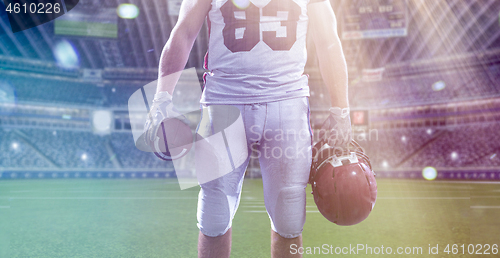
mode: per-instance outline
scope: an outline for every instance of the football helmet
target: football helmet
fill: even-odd
[[[335,148],[325,144],[326,140],[322,140],[313,147],[313,158],[309,182],[312,186],[312,193],[318,209],[323,216],[335,224],[345,226],[357,224],[366,219],[372,210],[375,204],[377,193],[377,185],[373,171],[368,157],[359,144],[352,139],[347,149]]]

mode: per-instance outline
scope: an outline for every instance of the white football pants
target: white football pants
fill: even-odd
[[[305,189],[308,181],[311,163],[311,144],[312,134],[309,121],[309,106],[307,97],[286,100],[267,103],[235,105],[240,111],[243,119],[249,155],[258,156],[262,174],[265,206],[271,221],[271,228],[284,238],[295,238],[301,234],[305,221],[306,194]],[[224,235],[230,227],[239,204],[244,175],[250,158],[249,156],[243,164],[227,174],[214,180],[201,184],[201,189],[199,193],[197,217],[199,230],[206,236],[214,237]],[[211,124],[216,117],[203,115],[201,124]],[[207,130],[207,126],[200,130]]]

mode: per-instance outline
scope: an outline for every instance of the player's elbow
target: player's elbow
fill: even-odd
[[[331,35],[329,36],[325,36],[321,38],[316,38],[315,41],[315,45],[318,52],[319,53],[335,52],[336,53],[340,51],[342,51],[342,47],[341,42],[338,36],[336,35]]]
[[[327,67],[336,67],[336,69],[342,68],[339,66],[345,64],[345,58],[340,41],[328,41],[316,46],[317,54],[319,62],[320,67],[324,66]]]

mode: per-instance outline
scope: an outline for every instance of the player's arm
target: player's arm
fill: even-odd
[[[346,62],[337,30],[337,21],[329,0],[318,0],[308,5],[308,15],[310,19],[309,29],[312,35],[316,49],[319,62],[319,66],[322,78],[330,92],[332,105],[342,108],[349,107],[348,98],[348,75]]]
[[[172,93],[179,78],[181,73],[185,67],[191,50],[195,40],[200,30],[211,7],[211,0],[184,0],[181,5],[178,21],[171,32],[170,37],[165,45],[161,55],[159,66],[159,77],[158,81],[157,92],[165,92]]]
[[[308,7],[308,15],[310,18],[309,28],[316,48],[321,76],[329,91],[331,100],[333,106],[330,110],[330,114],[322,126],[320,133],[320,138],[327,140],[328,144],[332,146],[341,147],[347,146],[351,141],[351,127],[349,113],[348,90],[348,80],[347,65],[337,30],[337,21],[329,0],[312,0]]]
[[[191,50],[195,40],[204,22],[211,5],[211,0],[184,0],[181,5],[179,17],[162,52],[159,67],[159,75],[156,93],[153,100],[144,128],[144,142],[160,159],[167,160],[174,159],[169,152],[165,152],[159,147],[159,143],[160,138],[158,133],[160,129],[164,130],[164,123],[173,118],[186,124],[190,124],[188,120],[176,110],[172,102],[172,94],[176,84],[187,62]]]

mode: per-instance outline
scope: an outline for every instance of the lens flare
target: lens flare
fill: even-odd
[[[245,9],[250,5],[250,1],[248,0],[232,0],[233,4],[240,9]]]
[[[435,82],[432,86],[432,89],[435,91],[440,91],[445,89],[446,87],[446,83],[443,81],[437,81],[439,82]]]
[[[124,4],[120,4],[117,9],[117,13],[120,18],[127,19],[134,19],[138,17],[139,13],[140,12],[138,7],[137,6],[133,4],[126,3]]]
[[[107,110],[98,110],[93,113],[92,122],[94,130],[97,133],[108,133],[111,128],[112,121],[113,117],[112,112]]]
[[[15,109],[16,103],[16,95],[14,87],[9,83],[9,82],[0,80],[0,112],[9,114]]]
[[[427,180],[433,180],[437,178],[437,170],[433,167],[425,167],[422,171],[422,173],[423,177]]]
[[[70,42],[66,40],[62,40],[55,45],[53,49],[53,52],[58,65],[64,68],[70,69],[79,67],[79,58],[77,53],[74,47]]]

